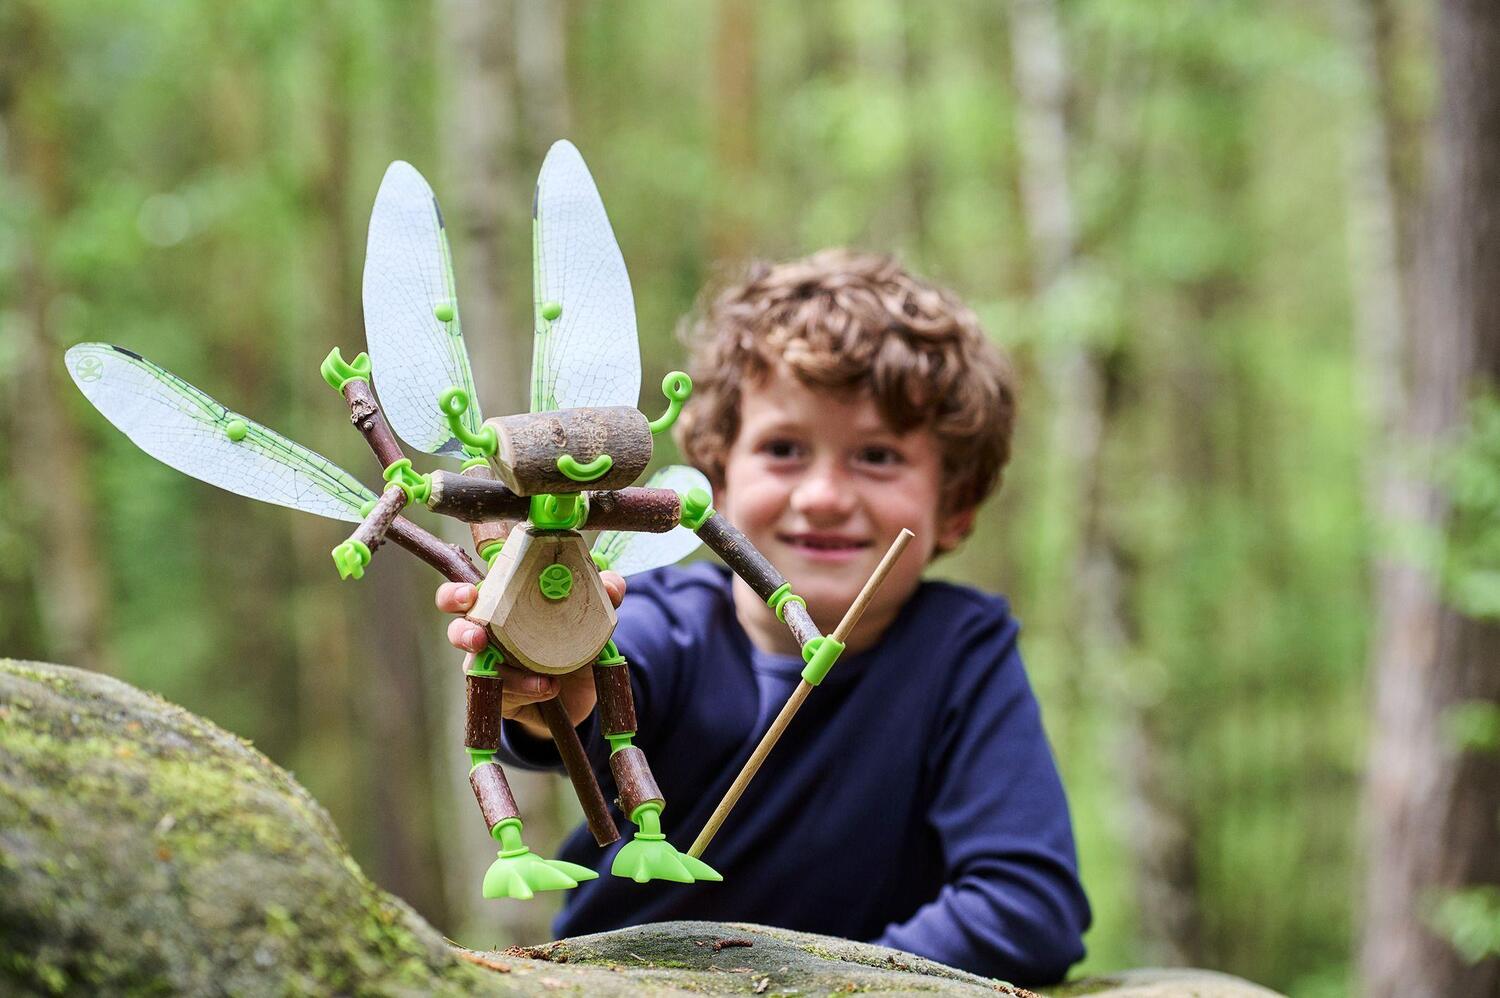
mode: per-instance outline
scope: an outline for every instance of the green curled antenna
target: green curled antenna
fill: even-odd
[[[658,434],[670,428],[678,418],[685,402],[690,398],[693,388],[691,379],[684,371],[672,371],[663,379],[662,390],[668,401],[668,410],[659,418],[649,422],[650,431],[654,434]]]
[[[458,387],[450,387],[439,396],[438,405],[455,437],[468,449],[476,455],[491,456],[498,450],[498,439],[493,427],[483,427],[476,433],[470,431],[462,424],[462,417],[469,407],[470,400],[468,394]]]

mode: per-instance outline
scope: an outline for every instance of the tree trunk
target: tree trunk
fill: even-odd
[[[1117,394],[1109,393],[1105,357],[1085,343],[1065,341],[1046,345],[1039,361],[1051,411],[1048,439],[1052,465],[1047,495],[1060,509],[1077,510],[1064,549],[1062,589],[1082,594],[1081,626],[1077,632],[1081,687],[1094,668],[1116,668],[1129,660],[1137,639],[1126,598],[1131,576],[1104,515],[1106,482],[1102,467],[1106,427],[1115,415]],[[1031,258],[1034,295],[1045,322],[1046,299],[1063,291],[1075,269],[1078,235],[1069,180],[1070,139],[1067,107],[1070,76],[1057,5],[1051,0],[1015,0],[1011,6],[1011,46],[1018,105],[1018,143],[1021,154],[1020,190]],[[1189,817],[1171,796],[1158,724],[1149,705],[1136,705],[1125,719],[1121,757],[1132,817],[1128,832],[1144,944],[1153,962],[1188,964],[1197,953],[1200,931]]]
[[[62,54],[56,50],[43,5],[17,17],[18,37],[0,51],[0,64],[9,64],[9,71],[0,72],[0,140],[6,148],[12,182],[33,201],[35,215],[20,241],[16,271],[18,298],[14,325],[20,330],[9,421],[16,429],[6,448],[11,451],[17,521],[41,543],[33,564],[16,573],[32,582],[36,651],[105,672],[118,671],[104,644],[107,562],[97,536],[86,454],[74,416],[76,397],[59,360],[68,335],[57,329],[69,296],[49,270],[50,237],[71,207],[65,130],[53,101]],[[0,631],[0,637],[22,637],[18,621]]]
[[[718,263],[739,263],[750,253],[755,229],[754,218],[757,201],[753,194],[755,159],[755,6],[746,0],[721,0],[716,8],[714,51],[714,137],[715,171],[720,187],[711,244]]]
[[[1456,750],[1442,738],[1443,714],[1464,701],[1500,702],[1500,624],[1466,617],[1445,603],[1438,578],[1423,566],[1391,565],[1383,572],[1374,658],[1375,695],[1374,735],[1367,789],[1371,858],[1361,968],[1370,996],[1475,995],[1500,992],[1500,958],[1468,965],[1428,923],[1433,902],[1463,887],[1500,884],[1500,851],[1495,848],[1500,801],[1500,760]],[[1441,5],[1437,24],[1442,86],[1429,168],[1428,211],[1418,264],[1418,325],[1413,329],[1410,402],[1404,415],[1403,451],[1424,456],[1426,465],[1398,484],[1399,514],[1443,531],[1450,519],[1448,503],[1435,483],[1436,456],[1463,422],[1465,402],[1475,391],[1500,385],[1500,215],[1493,207],[1500,171],[1500,9],[1482,0],[1450,0]]]
[[[439,191],[452,241],[462,322],[484,413],[493,417],[526,411],[531,335],[529,290],[529,195],[546,145],[567,130],[564,34],[556,5],[526,1],[490,3],[479,0],[444,0],[440,4],[446,70],[445,174],[451,182]],[[438,651],[429,690],[441,720],[432,759],[438,784],[444,787],[442,849],[445,888],[455,938],[532,942],[550,937],[551,904],[498,904],[483,900],[479,887],[497,849],[475,805],[462,748],[464,709],[462,655],[444,645]],[[533,848],[545,856],[562,836],[557,804],[563,786],[553,775],[513,769],[506,772]],[[518,106],[527,106],[525,134],[517,130]],[[526,82],[527,92],[518,98],[518,77]]]

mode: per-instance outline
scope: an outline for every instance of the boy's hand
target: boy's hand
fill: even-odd
[[[591,668],[583,667],[561,677],[543,675],[503,663],[499,668],[503,688],[502,715],[519,723],[530,733],[539,738],[549,738],[549,732],[535,704],[559,695],[573,725],[581,723],[595,707],[596,699]],[[435,596],[438,608],[446,613],[464,614],[473,607],[477,599],[477,588],[471,584],[450,582],[440,585]],[[472,653],[481,652],[489,642],[484,627],[460,617],[449,624],[448,639],[455,648]],[[621,575],[607,571],[602,573],[602,580],[613,604],[618,607],[625,593],[626,583]]]

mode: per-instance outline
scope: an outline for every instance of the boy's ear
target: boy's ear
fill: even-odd
[[[977,511],[977,507],[970,507],[942,515],[937,525],[937,534],[935,548],[935,553],[940,554],[953,550],[972,531]]]

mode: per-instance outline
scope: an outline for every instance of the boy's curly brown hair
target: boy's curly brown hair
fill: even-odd
[[[687,460],[704,471],[716,486],[723,484],[726,456],[740,429],[741,384],[758,380],[780,366],[809,387],[870,393],[887,425],[898,434],[928,427],[942,446],[944,513],[974,508],[993,491],[1008,460],[1016,406],[1014,375],[971,311],[950,292],[916,278],[891,257],[831,248],[799,260],[778,264],[754,263],[742,280],[723,289],[683,327],[692,353],[693,403],[684,409],[675,436]]]

